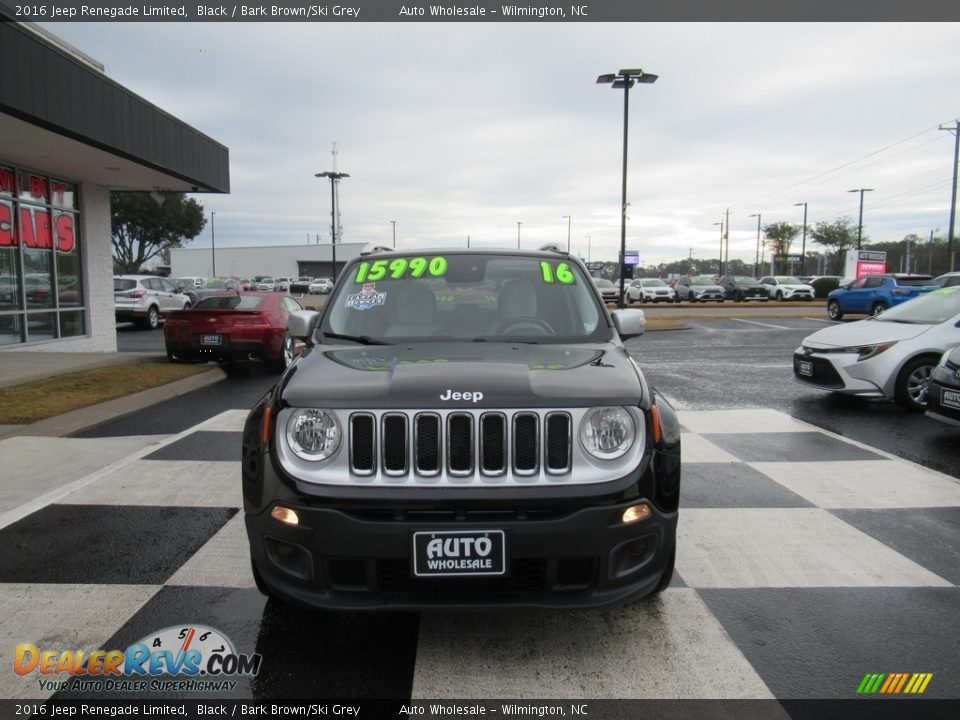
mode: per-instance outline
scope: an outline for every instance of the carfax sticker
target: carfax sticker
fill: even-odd
[[[387,293],[382,291],[377,291],[375,287],[375,283],[365,283],[359,293],[348,295],[345,302],[346,307],[361,311],[367,310],[376,306],[381,306],[385,304]]]

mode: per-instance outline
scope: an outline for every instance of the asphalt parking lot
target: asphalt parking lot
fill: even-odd
[[[20,550],[0,559],[0,601],[9,611],[0,624],[0,637],[36,639],[57,647],[123,648],[161,629],[189,624],[221,629],[242,651],[262,654],[263,671],[211,696],[227,698],[579,698],[854,699],[866,673],[933,673],[924,697],[960,699],[960,662],[955,627],[960,607],[960,490],[956,438],[922,416],[906,413],[893,404],[837,400],[791,381],[790,354],[801,338],[826,322],[812,317],[690,319],[688,330],[651,332],[627,344],[651,381],[678,406],[683,430],[684,469],[676,575],[661,598],[603,611],[545,612],[357,614],[304,612],[261,597],[251,577],[241,508],[239,440],[246,409],[277,377],[261,367],[250,367],[208,388],[82,433],[87,455],[110,451],[101,470],[63,467],[64,489],[42,496],[0,529],[0,544]],[[47,697],[35,679],[10,675],[0,678],[0,695],[21,698]],[[121,347],[141,351],[162,348],[162,332],[118,331]],[[777,705],[764,705],[759,716],[781,713]]]

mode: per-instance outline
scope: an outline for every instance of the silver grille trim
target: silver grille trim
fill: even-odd
[[[285,434],[279,434],[277,445],[280,462],[286,472],[306,483],[341,486],[442,487],[516,486],[520,487],[602,483],[623,477],[637,467],[645,448],[646,424],[642,411],[629,406],[638,431],[633,447],[622,457],[612,461],[601,461],[586,453],[579,441],[579,427],[589,408],[551,409],[515,409],[345,410],[333,410],[345,435],[339,453],[325,462],[312,462],[299,458],[287,447]],[[284,408],[276,421],[283,427],[295,408]]]

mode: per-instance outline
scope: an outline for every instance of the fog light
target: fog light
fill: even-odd
[[[271,517],[283,523],[295,526],[299,524],[299,519],[297,513],[292,509],[281,506],[275,506],[270,513]]]
[[[633,523],[647,519],[652,513],[650,506],[643,502],[642,504],[629,507],[622,514],[621,522],[625,524]]]

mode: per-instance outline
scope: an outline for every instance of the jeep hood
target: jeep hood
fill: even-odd
[[[318,344],[298,360],[283,390],[283,402],[293,406],[383,409],[431,408],[435,409],[460,408],[587,407],[597,405],[637,405],[644,394],[637,369],[623,348],[611,344],[583,345],[541,345],[518,343],[427,342],[396,345],[333,347]]]

